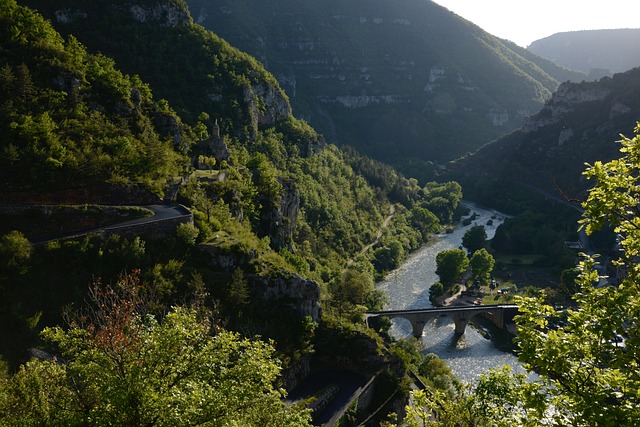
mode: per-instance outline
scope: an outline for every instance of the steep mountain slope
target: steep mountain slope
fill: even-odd
[[[0,175],[4,203],[12,201],[17,193],[44,192],[69,188],[95,188],[104,184],[132,186],[138,185],[161,195],[166,180],[177,174],[187,165],[186,153],[194,138],[194,134],[169,107],[160,108],[154,101],[150,88],[137,77],[126,76],[116,69],[111,59],[101,55],[91,55],[74,37],[65,41],[37,14],[27,8],[13,8],[8,2],[4,7],[5,18],[0,35]]]
[[[581,197],[590,184],[584,180],[581,174],[585,163],[592,163],[597,160],[606,161],[619,157],[619,134],[632,135],[636,122],[640,117],[640,67],[624,73],[617,74],[610,78],[606,77],[596,82],[563,83],[541,111],[526,121],[522,128],[483,147],[475,153],[456,162],[455,168],[463,173],[481,176],[498,177],[531,185],[558,196],[563,192],[570,197]]]
[[[212,118],[218,118],[223,133],[241,137],[255,138],[259,125],[272,125],[278,118],[287,117],[291,110],[286,96],[273,77],[253,58],[235,49],[212,33],[193,23],[186,4],[183,0],[144,1],[108,1],[82,2],[67,0],[48,2],[27,0],[20,3],[31,6],[50,19],[57,30],[64,36],[73,34],[93,52],[101,52],[113,58],[124,72],[139,75],[155,89],[157,97],[167,99],[188,122],[194,125],[199,114],[204,111]]]
[[[373,156],[405,166],[411,156],[426,160],[447,160],[520,126],[524,117],[538,110],[558,84],[558,79],[514,50],[510,43],[505,43],[434,3],[422,0],[381,1],[349,1],[325,0],[317,2],[294,0],[188,0],[194,19],[238,47],[260,59],[276,76],[287,92],[297,115],[306,119],[332,142],[352,145]],[[548,67],[559,72],[559,68],[547,62]]]
[[[640,41],[640,29],[614,29],[610,30],[601,30],[579,31],[558,33],[534,42],[526,49],[561,66],[580,71],[588,75],[593,79],[598,78],[604,75],[614,73],[623,72],[640,65],[640,52],[638,48]]]

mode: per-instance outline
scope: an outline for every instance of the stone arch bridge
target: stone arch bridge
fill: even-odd
[[[451,317],[454,321],[455,325],[455,333],[460,335],[464,334],[468,321],[476,315],[482,315],[490,320],[500,328],[505,328],[505,319],[510,319],[518,310],[518,305],[499,304],[494,305],[466,306],[457,306],[401,310],[391,310],[385,311],[367,312],[365,316],[367,321],[372,318],[382,317],[407,319],[411,323],[413,337],[421,338],[425,324],[436,317],[447,316]]]

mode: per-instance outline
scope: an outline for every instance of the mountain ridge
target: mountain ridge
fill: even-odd
[[[636,48],[640,41],[640,29],[626,29],[585,30],[557,33],[531,43],[526,49],[561,66],[582,72],[588,75],[589,80],[594,80],[604,76],[610,76],[614,73],[624,72],[640,65],[640,54]]]

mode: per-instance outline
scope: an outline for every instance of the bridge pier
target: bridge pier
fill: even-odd
[[[426,322],[422,320],[419,320],[415,321],[411,321],[412,329],[412,335],[416,338],[420,339],[422,336],[424,327]]]
[[[454,321],[455,327],[455,334],[458,335],[462,335],[465,333],[466,327],[468,322],[466,318],[461,316],[452,316]]]

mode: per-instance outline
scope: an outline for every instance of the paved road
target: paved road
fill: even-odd
[[[338,387],[338,392],[328,405],[319,413],[314,416],[313,421],[314,425],[331,426],[335,424],[338,416],[342,413],[346,406],[350,405],[355,395],[361,387],[365,385],[367,381],[364,377],[354,372],[345,370],[328,370],[311,374],[295,389],[288,395],[286,402],[296,402],[310,397],[329,386],[334,385]]]
[[[105,231],[114,230],[123,227],[134,225],[146,224],[173,218],[178,218],[184,216],[189,215],[190,211],[186,208],[182,206],[164,205],[148,205],[141,208],[146,208],[153,212],[153,216],[144,217],[118,223],[107,226],[87,229],[80,229],[54,235],[40,237],[32,240],[32,243],[41,243],[62,238],[80,236],[93,233],[100,233]]]

